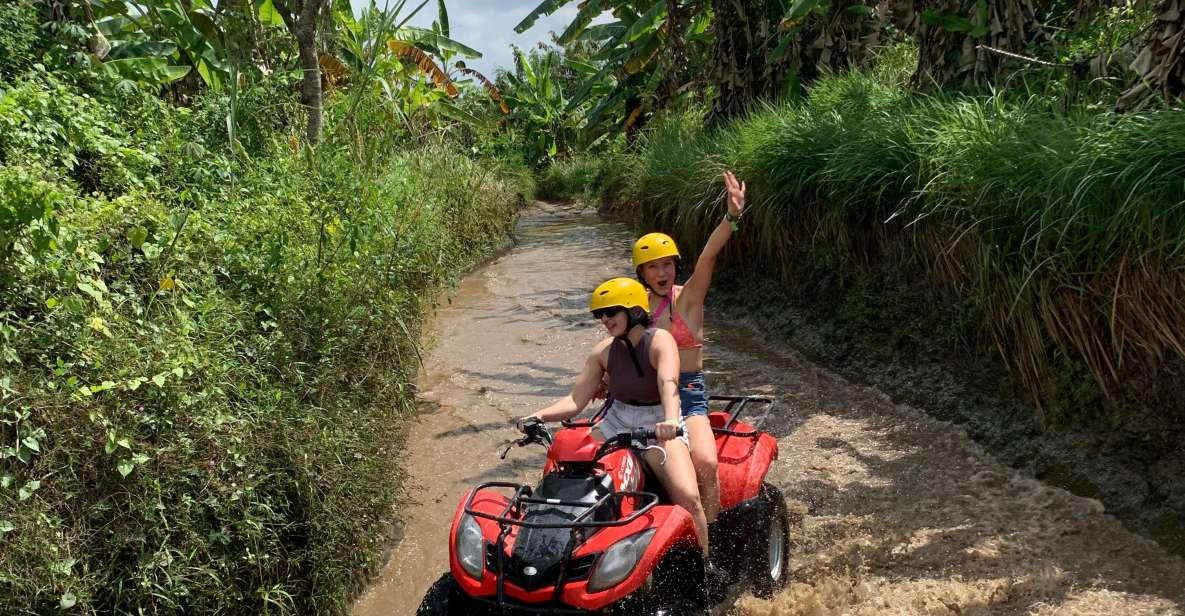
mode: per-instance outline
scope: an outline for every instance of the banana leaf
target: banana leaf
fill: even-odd
[[[514,27],[515,32],[521,34],[533,26],[540,16],[550,15],[560,8],[575,0],[544,0]]]

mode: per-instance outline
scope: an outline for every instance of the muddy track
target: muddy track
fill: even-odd
[[[1024,476],[992,459],[959,428],[893,402],[874,388],[855,385],[811,363],[792,350],[762,342],[760,333],[709,317],[706,366],[713,391],[770,393],[780,401],[763,426],[779,439],[780,455],[769,478],[785,492],[800,520],[794,535],[793,585],[771,602],[743,597],[735,611],[750,614],[1185,614],[1185,562],[1126,529],[1094,500],[1081,498]],[[435,320],[419,385],[420,415],[409,434],[401,541],[394,547],[387,567],[354,607],[357,615],[413,614],[425,590],[447,567],[447,532],[453,511],[468,485],[492,479],[532,481],[542,464],[542,451],[517,450],[499,461],[500,445],[515,435],[507,423],[562,394],[600,330],[584,311],[588,291],[599,281],[628,271],[629,236],[624,228],[566,208],[541,204],[519,222],[517,247],[467,278]]]

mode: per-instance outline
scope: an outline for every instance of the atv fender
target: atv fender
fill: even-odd
[[[762,483],[772,463],[778,456],[777,440],[764,432],[751,436],[717,435],[718,467],[718,478],[722,511],[735,507],[741,502],[757,497],[761,492]],[[752,430],[751,426],[737,422],[737,430]]]

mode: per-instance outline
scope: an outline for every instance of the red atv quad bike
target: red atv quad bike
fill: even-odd
[[[784,585],[788,578],[789,522],[785,501],[779,490],[763,480],[777,453],[776,439],[737,418],[747,405],[771,403],[769,398],[750,396],[712,396],[712,400],[728,403],[724,409],[709,414],[716,435],[721,511],[710,532],[715,564],[728,577],[707,590],[701,553],[690,513],[672,504],[640,454],[654,437],[654,429],[638,429],[598,444],[590,435],[596,420],[566,422],[554,438],[539,421],[523,426],[524,437],[507,447],[503,459],[514,445],[542,444],[548,448],[542,479],[535,487],[506,482],[484,482],[469,491],[455,513],[450,532],[450,569],[427,593],[416,614],[427,616],[450,614],[699,614],[748,587],[766,597]]]

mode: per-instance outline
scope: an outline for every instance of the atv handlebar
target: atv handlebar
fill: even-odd
[[[524,437],[520,439],[513,441],[506,447],[500,457],[502,459],[506,458],[510,450],[516,446],[521,447],[532,444],[539,444],[549,448],[553,440],[552,436],[541,419],[535,417],[531,417],[526,419],[518,426],[520,431],[524,433]]]
[[[648,441],[657,440],[657,430],[653,428],[637,428],[629,432],[622,432],[607,440],[599,447],[593,459],[598,460],[603,456],[619,448],[632,447],[643,451],[653,449],[660,451],[663,459],[661,463],[665,465],[666,457],[666,451],[659,445],[646,445]],[[680,426],[676,430],[675,437],[684,436],[684,428]]]

